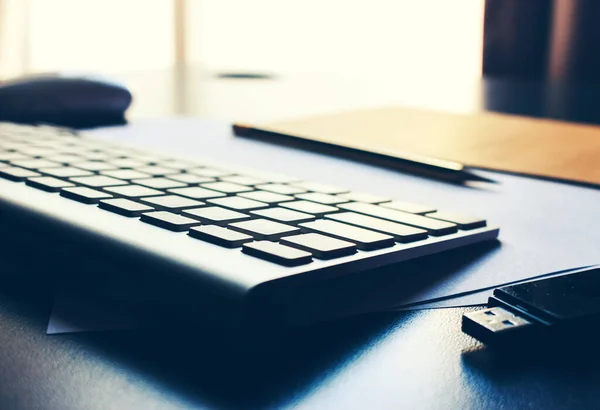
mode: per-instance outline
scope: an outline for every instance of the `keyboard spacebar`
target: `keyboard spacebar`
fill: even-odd
[[[304,232],[318,232],[336,238],[353,242],[356,244],[358,249],[365,250],[374,250],[389,247],[394,245],[394,238],[389,235],[380,233],[330,220],[318,220],[316,221],[304,223],[299,225]]]

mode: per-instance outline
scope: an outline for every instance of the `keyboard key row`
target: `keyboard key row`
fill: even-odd
[[[154,178],[135,179],[130,182],[152,188],[161,189],[185,187],[187,186],[187,184],[170,179],[162,177],[158,177]]]
[[[277,222],[287,223],[292,224],[298,224],[303,222],[307,222],[317,219],[314,215],[292,210],[279,207],[274,208],[262,209],[251,211],[250,210],[250,214],[258,216],[267,219],[273,220]]]
[[[212,204],[239,211],[249,211],[269,207],[269,205],[265,203],[245,198],[243,197],[233,196],[231,197],[209,199],[206,201]]]
[[[229,224],[227,228],[252,236],[257,239],[262,240],[276,241],[285,236],[300,233],[300,228],[277,222],[264,219],[251,219],[251,220]]]
[[[284,195],[266,191],[254,190],[256,191],[242,193],[238,194],[238,196],[249,199],[265,203],[272,205],[273,204],[290,201],[294,201],[296,199],[292,196]]]
[[[206,177],[188,173],[183,173],[181,174],[169,174],[168,178],[191,185],[195,185],[210,182],[214,182],[215,180],[214,178]]]
[[[223,193],[219,192],[200,187],[187,187],[183,188],[168,189],[169,192],[175,194],[187,197],[193,199],[199,199],[203,200],[205,199],[222,197],[227,196]]]
[[[308,193],[294,195],[301,200],[306,200],[319,203],[326,205],[334,205],[349,202],[348,200],[334,195],[312,192]]]
[[[268,183],[268,181],[258,178],[249,176],[241,175],[235,175],[231,176],[221,177],[221,181],[228,182],[240,185],[244,185],[251,186]]]
[[[254,189],[245,185],[241,185],[229,182],[214,182],[212,183],[207,183],[202,185],[202,187],[216,191],[228,194],[234,194],[251,191]]]
[[[315,232],[331,236],[338,239],[345,240],[355,243],[360,250],[373,250],[394,246],[394,239],[392,236],[353,226],[330,220],[318,220],[313,222],[303,223],[299,225],[303,232]]]
[[[451,223],[434,219],[419,215],[404,212],[382,207],[377,205],[352,202],[351,203],[341,204],[337,207],[347,210],[407,225],[427,230],[432,235],[442,235],[456,232],[458,228],[456,224]]]
[[[136,170],[130,169],[116,169],[118,170],[113,170],[101,171],[100,174],[114,178],[124,180],[128,180],[148,178],[150,177],[150,175]]]
[[[290,185],[278,184],[264,184],[258,185],[255,188],[267,191],[284,195],[292,195],[299,194],[307,192],[305,189],[296,187]]]
[[[311,253],[316,259],[331,259],[354,254],[357,252],[357,247],[354,243],[316,233],[308,233],[306,234],[285,237],[281,239],[280,243],[292,247]]]
[[[300,201],[286,202],[281,203],[279,206],[289,209],[295,210],[301,212],[321,217],[327,214],[339,211],[339,208],[331,206],[325,205],[303,200]]]
[[[189,208],[195,208],[200,207],[206,204],[203,202],[180,196],[176,195],[166,195],[162,196],[143,197],[139,199],[140,201],[156,208],[169,211],[176,212]]]
[[[246,220],[251,218],[249,215],[228,209],[212,206],[194,209],[183,210],[182,214],[189,217],[200,220],[204,224],[209,225],[214,224],[223,226],[229,224]]]
[[[428,238],[428,234],[426,230],[376,218],[351,212],[342,212],[340,213],[326,215],[325,218],[365,228],[387,234],[392,235],[397,242],[401,242],[403,243],[415,241]]]
[[[130,198],[138,198],[145,197],[156,196],[164,194],[164,192],[154,189],[138,185],[126,185],[124,186],[114,186],[104,187],[103,189],[111,193]]]

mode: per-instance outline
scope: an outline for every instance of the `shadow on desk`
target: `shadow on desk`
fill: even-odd
[[[580,352],[575,360],[556,361],[552,355],[499,368],[493,367],[488,351],[482,357],[469,354],[482,347],[460,331],[460,320],[463,310],[453,309],[369,314],[295,329],[250,340],[194,323],[183,317],[169,318],[169,323],[151,329],[52,336],[44,334],[57,283],[50,275],[32,279],[27,275],[11,274],[0,277],[0,398],[13,397],[16,389],[23,391],[18,406],[1,406],[5,408],[81,408],[87,401],[97,401],[99,408],[170,408],[169,402],[153,403],[147,396],[158,395],[164,400],[176,400],[185,404],[181,407],[252,408],[277,407],[320,399],[318,407],[345,407],[343,403],[353,402],[357,408],[368,408],[375,396],[388,396],[399,407],[421,403],[422,407],[493,408],[491,399],[505,393],[500,404],[508,408],[522,407],[526,403],[542,407],[573,393],[590,398],[600,379],[600,354],[593,348]],[[414,294],[468,264],[473,263],[498,247],[498,243],[477,245],[463,254],[459,252],[405,263],[390,269],[353,276],[335,286],[331,283],[319,289],[323,304],[331,294],[351,300],[369,294],[358,306],[369,308],[391,301],[401,291],[406,295]],[[137,385],[141,392],[136,402],[122,405],[120,396],[133,396]],[[334,393],[324,395],[319,393],[329,389]],[[405,277],[413,277],[409,288]],[[401,266],[405,278],[398,276]],[[589,386],[588,391],[577,390]]]
[[[244,339],[232,339],[209,327],[170,328],[48,336],[44,332],[53,296],[53,281],[43,277],[34,288],[27,277],[14,275],[0,277],[0,378],[0,395],[2,402],[22,390],[18,406],[2,406],[7,408],[82,408],[91,401],[98,404],[94,408],[174,408],[177,401],[183,403],[180,407],[243,408],[271,408],[307,401],[317,407],[345,408],[344,403],[355,403],[355,408],[368,408],[374,397],[386,396],[393,408],[404,408],[408,404],[440,408],[544,408],[572,396],[571,405],[598,402],[595,393],[600,377],[600,354],[595,347],[579,351],[575,360],[556,360],[557,353],[533,360],[493,365],[493,357],[479,345],[460,331],[460,318],[464,310],[453,309],[373,314],[292,330],[258,348],[247,345]],[[124,406],[122,400],[129,395],[137,400]]]
[[[379,313],[303,327],[274,334],[250,335],[223,333],[220,329],[201,325],[193,318],[169,311],[150,329],[50,336],[44,334],[55,294],[60,285],[55,274],[35,272],[38,265],[35,260],[47,261],[42,240],[36,258],[28,257],[29,252],[20,253],[15,264],[3,266],[13,272],[0,276],[0,333],[5,335],[4,351],[0,351],[0,363],[13,360],[11,356],[24,349],[36,353],[22,359],[28,363],[15,363],[14,377],[19,377],[20,367],[37,366],[47,370],[66,367],[85,368],[90,365],[81,359],[73,361],[73,351],[83,351],[118,372],[124,371],[134,379],[150,379],[158,390],[181,397],[192,402],[227,408],[278,406],[299,401],[342,372],[362,355],[373,349],[392,332],[409,322],[417,313]],[[338,312],[340,316],[351,313],[358,314],[401,303],[400,294],[411,296],[496,249],[500,244],[492,242],[475,245],[459,252],[440,254],[425,259],[410,261],[387,269],[361,273],[344,278],[340,281],[323,282],[319,287],[311,288],[311,294],[296,296],[314,298],[313,313],[318,316],[320,308],[333,310],[333,300],[355,306],[355,312]],[[28,245],[18,247],[22,249],[32,249]],[[0,397],[5,393],[0,385]]]

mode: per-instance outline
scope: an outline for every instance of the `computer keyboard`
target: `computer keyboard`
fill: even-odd
[[[357,272],[496,238],[499,230],[481,218],[466,216],[429,206],[405,201],[395,195],[382,196],[356,192],[346,188],[199,159],[182,158],[148,151],[132,146],[90,138],[70,130],[46,126],[33,127],[4,123],[0,125],[0,176],[4,181],[0,186],[0,199],[65,225],[73,226],[95,240],[110,238],[111,243],[132,249],[141,260],[150,254],[171,266],[168,275],[175,275],[181,270],[198,279],[197,285],[211,287],[223,293],[223,300],[250,300],[250,294],[260,287],[276,292],[278,281],[305,283]]]

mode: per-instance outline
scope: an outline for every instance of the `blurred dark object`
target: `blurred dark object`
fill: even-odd
[[[484,29],[483,72],[486,76],[524,80],[569,83],[585,83],[598,82],[600,78],[600,57],[594,47],[600,39],[600,27],[596,22],[600,14],[600,2],[595,0],[486,0]]]
[[[0,84],[0,121],[7,121],[28,124],[35,124],[42,123],[77,128],[89,128],[112,125],[121,125],[126,123],[125,113],[132,101],[131,93],[122,85],[102,78],[92,77],[66,76],[49,74],[29,77],[24,77]]]

